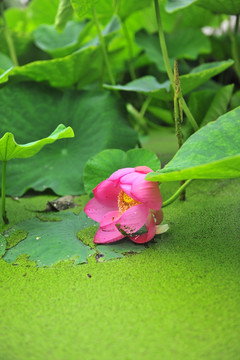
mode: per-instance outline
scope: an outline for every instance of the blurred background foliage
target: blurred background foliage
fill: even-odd
[[[0,63],[0,96],[1,102],[0,115],[2,119],[1,136],[6,131],[12,131],[19,143],[44,136],[59,122],[72,126],[77,137],[73,140],[64,140],[63,152],[57,144],[41,153],[41,162],[46,165],[47,176],[41,182],[42,169],[25,180],[23,175],[22,185],[10,184],[7,191],[11,194],[21,194],[31,187],[40,191],[50,188],[58,194],[83,192],[82,179],[83,168],[88,158],[107,148],[127,150],[136,146],[142,146],[158,153],[164,165],[177,150],[174,130],[173,109],[173,96],[159,43],[154,1],[100,0],[83,1],[77,0],[22,0],[1,0]],[[171,65],[177,58],[183,95],[200,128],[240,104],[238,48],[240,42],[239,31],[238,1],[222,1],[188,0],[159,0],[160,12]],[[64,163],[63,186],[59,184],[59,172],[56,179],[52,181],[55,166],[58,158]],[[14,180],[22,165],[13,162],[9,170]],[[183,126],[185,139],[194,131],[186,119]],[[30,160],[24,167],[24,173],[30,173],[33,165]],[[72,171],[74,163],[74,182],[67,175]]]

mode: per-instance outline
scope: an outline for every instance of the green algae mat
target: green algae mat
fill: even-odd
[[[187,200],[183,202],[177,201],[164,210],[165,217],[164,222],[169,224],[170,228],[168,232],[154,239],[144,251],[128,254],[122,258],[99,262],[94,255],[90,257],[88,263],[73,266],[72,261],[64,261],[50,267],[40,267],[23,257],[18,263],[7,263],[3,258],[0,262],[0,305],[1,309],[0,336],[1,341],[0,360],[21,360],[130,359],[239,359],[240,303],[239,251],[240,235],[239,219],[240,207],[240,185],[238,179],[213,181],[194,181],[187,190]],[[31,198],[29,197],[18,200],[7,198],[8,214],[16,223],[36,216],[36,211],[44,209],[47,201],[55,197],[51,195],[43,195]],[[165,199],[175,191],[177,184],[162,184],[161,190]]]

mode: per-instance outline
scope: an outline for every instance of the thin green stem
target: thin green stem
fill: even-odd
[[[159,4],[158,0],[154,0],[155,6],[156,17],[157,21],[159,38],[161,48],[164,62],[167,73],[173,89],[174,89],[174,77],[169,58],[165,39],[161,20]],[[184,111],[192,126],[195,131],[199,128],[197,123],[190,111],[186,103],[183,98],[184,97],[181,97],[182,105]]]
[[[3,3],[4,2],[0,1],[0,14],[2,18],[4,26],[4,34],[7,44],[9,52],[12,62],[14,65],[15,66],[19,66],[18,61],[14,45],[11,35],[11,34],[7,26],[7,23],[4,14]]]
[[[115,85],[115,80],[112,73],[109,60],[108,55],[104,38],[102,35],[100,26],[95,9],[93,6],[92,10],[93,16],[97,30],[103,54],[104,60],[106,66],[110,81],[112,85]]]
[[[149,131],[148,130],[147,123],[145,119],[132,104],[128,103],[127,105],[127,109],[128,113],[132,115],[132,116],[135,120],[138,126],[138,130],[141,129],[145,132]]]
[[[155,6],[156,17],[157,21],[159,38],[160,44],[162,51],[164,62],[168,76],[173,87],[174,89],[174,77],[173,73],[169,59],[166,43],[163,30],[160,13],[159,3],[158,0],[154,0]]]
[[[194,179],[190,179],[186,181],[169,199],[163,202],[162,207],[162,208],[167,206],[174,202],[181,194],[185,189],[193,180]]]
[[[200,128],[199,127],[189,108],[186,103],[183,97],[181,99],[183,111],[184,111],[192,126],[194,130],[195,131],[196,131]]]
[[[231,45],[232,51],[232,56],[234,60],[234,67],[239,80],[240,82],[240,62],[238,45],[237,40],[237,36],[239,27],[239,23],[240,15],[236,15],[236,19],[234,32],[232,33],[230,28],[230,31]]]
[[[14,44],[10,33],[8,28],[5,28],[4,34],[5,36],[6,41],[8,45],[10,56],[12,61],[15,66],[16,66],[20,65],[18,64],[18,60],[16,54]]]
[[[117,14],[119,11],[121,3],[121,0],[115,0],[117,1],[114,0],[113,5],[114,10],[114,14]]]
[[[177,60],[175,58],[174,71],[174,115],[176,134],[178,142],[178,148],[180,149],[183,144],[183,136],[181,126],[182,126],[183,116],[182,112],[181,93],[181,89],[179,77]]]
[[[183,144],[183,140],[182,125],[183,120],[182,103],[182,97],[181,88],[178,69],[178,64],[176,59],[175,58],[174,69],[174,117],[175,123],[176,133],[178,144],[178,148],[180,149]],[[185,190],[181,193],[180,197],[180,201],[185,201],[186,197],[186,190]],[[185,182],[186,181],[182,181],[181,180],[180,185],[181,187]]]
[[[136,75],[135,70],[133,64],[133,50],[131,41],[128,30],[125,20],[124,22],[123,20],[122,25],[123,31],[126,41],[128,49],[129,57],[129,70],[132,80],[136,79]]]
[[[240,14],[236,15],[236,19],[234,33],[236,36],[238,34],[238,30],[239,26],[240,15],[238,15]]]
[[[149,95],[144,102],[141,108],[140,113],[141,116],[144,117],[145,113],[146,112],[149,105],[152,99],[151,95],[150,97]]]
[[[2,164],[2,184],[1,191],[2,209],[2,218],[5,224],[8,224],[9,222],[7,216],[6,210],[5,208],[6,190],[6,166],[7,162],[5,161],[3,161]]]

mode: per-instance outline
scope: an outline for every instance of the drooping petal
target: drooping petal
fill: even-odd
[[[136,243],[145,243],[150,241],[155,235],[156,231],[156,227],[154,219],[151,213],[150,213],[147,220],[146,224],[145,224],[148,231],[147,233],[140,235],[139,235],[132,237],[130,235],[130,239]]]
[[[146,174],[150,172],[152,172],[154,171],[150,168],[146,166],[137,166],[139,167],[135,167],[135,171]]]
[[[127,174],[132,173],[134,172],[134,168],[122,168],[124,169],[120,169],[114,172],[109,178],[109,180],[113,181],[117,181],[123,176]]]
[[[118,222],[119,218],[121,217],[121,213],[118,211],[111,211],[104,215],[100,221],[100,228],[103,228],[107,226],[112,225],[113,228],[115,228],[115,223]],[[109,227],[108,228],[109,230]]]
[[[143,227],[147,220],[149,213],[149,208],[148,208],[143,204],[139,204],[141,205],[137,205],[133,206],[123,213],[122,215],[117,222],[116,225],[121,233],[125,236],[131,235],[131,234],[136,232],[142,227]]]
[[[162,204],[162,197],[159,188],[158,183],[156,182],[147,181],[141,176],[133,182],[131,190],[132,196],[135,200],[136,199],[150,208],[155,210],[159,210],[161,208]]]
[[[116,207],[115,204],[112,206],[106,206],[104,203],[100,202],[95,198],[93,198],[87,203],[84,209],[84,211],[87,215],[88,216],[95,221],[100,222],[103,217],[109,212],[116,211]]]
[[[102,229],[103,228],[99,228],[95,235],[94,239],[94,243],[100,244],[104,244],[114,242],[120,240],[124,238],[124,235],[121,234],[115,226],[113,230],[110,230],[106,228]]]
[[[97,243],[109,243],[117,241],[123,238],[125,236],[124,235],[120,233],[115,224],[121,216],[121,213],[118,211],[111,211],[104,215],[100,222],[100,227],[96,234],[94,238],[94,242]]]
[[[106,206],[110,207],[114,210],[115,209],[116,211],[118,207],[117,204],[118,195],[121,189],[114,182],[107,179],[103,181],[99,184],[97,186],[93,191],[95,198]]]

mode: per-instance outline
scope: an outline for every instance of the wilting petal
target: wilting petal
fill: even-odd
[[[136,243],[145,243],[150,241],[155,235],[156,231],[156,227],[154,219],[152,215],[153,214],[149,214],[148,219],[146,224],[145,224],[148,231],[146,234],[139,235],[132,237],[129,238]]]
[[[123,214],[119,219],[116,225],[121,233],[122,233],[126,236],[136,232],[137,231],[142,227],[143,227],[147,220],[149,212],[149,209],[143,204],[139,204],[141,205],[136,205],[130,208],[126,211]]]
[[[144,180],[141,175],[141,178],[137,179],[133,182],[131,192],[134,199],[136,199],[150,208],[155,210],[159,210],[161,208],[162,204],[162,199],[158,184],[157,182],[153,182]]]
[[[114,182],[107,180],[103,180],[93,191],[94,195],[97,200],[105,205],[117,210],[118,207],[117,204],[118,195],[120,191],[121,190],[119,186],[115,186]]]
[[[109,178],[109,180],[113,181],[117,181],[123,176],[127,174],[132,173],[134,172],[134,168],[122,168],[124,169],[120,169],[114,172]]]
[[[95,221],[100,222],[103,217],[109,212],[116,211],[116,206],[106,206],[105,204],[101,203],[95,198],[93,198],[87,203],[84,209],[85,213],[91,218]]]
[[[165,225],[160,225],[156,226],[156,234],[162,234],[169,230],[169,225],[167,224],[163,224]]]
[[[153,213],[155,217],[156,221],[156,225],[160,224],[162,222],[164,215],[162,210],[161,209],[159,210],[153,211]]]
[[[124,235],[121,234],[115,226],[113,230],[110,230],[106,228],[102,229],[103,228],[99,228],[95,235],[94,239],[94,243],[103,244],[114,242],[120,240],[124,238]]]
[[[150,172],[152,172],[154,171],[150,168],[146,166],[137,166],[139,167],[135,167],[135,171],[146,174]]]

